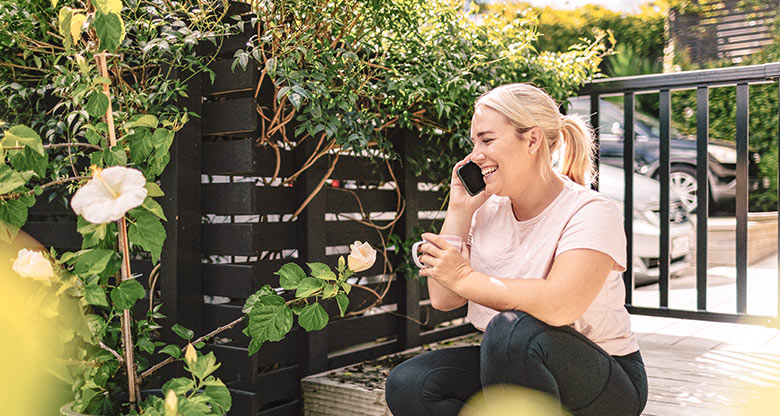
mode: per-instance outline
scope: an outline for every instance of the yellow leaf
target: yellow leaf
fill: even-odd
[[[77,13],[72,16],[71,21],[71,25],[70,29],[73,45],[77,44],[80,40],[80,36],[83,23],[86,19],[86,16],[80,13]]]
[[[70,24],[73,13],[73,10],[69,7],[64,7],[59,10],[58,16],[58,27],[60,34],[67,38],[69,37],[70,31]]]
[[[115,13],[120,14],[122,8],[122,4],[121,0],[95,0],[94,4],[98,11],[104,14]]]

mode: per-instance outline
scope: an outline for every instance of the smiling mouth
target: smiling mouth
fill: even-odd
[[[481,171],[481,172],[484,178],[486,178],[494,173],[498,168],[495,166],[491,167],[483,168]]]

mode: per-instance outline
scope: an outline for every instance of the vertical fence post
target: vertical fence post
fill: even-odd
[[[625,298],[625,303],[631,305],[633,301],[634,278],[633,273],[633,189],[634,142],[635,98],[633,92],[626,92],[624,96],[624,153],[623,157],[624,179],[624,230],[626,234],[627,246],[627,263],[626,270],[623,275],[624,283],[626,289]]]
[[[398,184],[406,203],[402,221],[403,227],[402,236],[404,240],[411,238],[414,228],[419,226],[418,212],[420,205],[420,192],[418,188],[418,179],[406,161],[406,156],[413,154],[418,143],[417,133],[409,130],[402,130],[395,133],[400,137],[395,146],[402,159],[402,172],[396,177],[400,179]],[[398,313],[414,319],[420,319],[420,308],[419,303],[421,292],[420,281],[414,276],[408,276],[397,274],[396,279],[405,286],[398,302]],[[407,349],[419,345],[420,337],[420,328],[417,323],[409,319],[403,319],[399,338],[399,344],[402,349]],[[399,258],[399,262],[404,260]]]
[[[736,175],[737,179],[736,194],[736,279],[737,313],[745,313],[747,298],[747,245],[748,177],[748,154],[749,132],[749,85],[745,83],[738,83],[736,90],[736,142],[737,158]]]
[[[659,96],[660,146],[659,170],[660,178],[660,228],[659,269],[659,305],[661,309],[668,308],[669,289],[670,243],[669,203],[670,199],[670,134],[671,112],[671,94],[669,89],[661,89]]]
[[[596,190],[598,190],[600,155],[600,96],[597,92],[590,95],[590,120],[594,135],[594,144],[595,150],[594,159],[595,171],[596,177],[592,179],[595,186],[591,186]]]
[[[697,87],[697,121],[696,125],[697,135],[697,193],[696,236],[696,269],[697,309],[701,311],[706,310],[708,260],[707,256],[708,246],[708,212],[709,195],[708,143],[709,135],[708,100],[709,90],[707,86]]]
[[[296,230],[298,257],[297,262],[304,270],[308,270],[305,263],[314,262],[320,262],[325,263],[326,232],[325,223],[326,199],[324,190],[321,190],[308,204],[296,220]],[[322,330],[308,333],[300,329],[301,337],[299,363],[299,368],[302,376],[318,373],[327,370],[328,366],[327,352],[328,348],[327,327]],[[295,183],[296,195],[296,206],[300,205],[317,186],[327,169],[325,156],[303,172]],[[302,143],[295,151],[296,166],[302,166],[317,149],[314,137]]]
[[[176,134],[170,149],[170,161],[160,179],[160,185],[165,194],[160,201],[167,220],[164,224],[167,236],[162,249],[160,274],[158,286],[161,291],[162,312],[170,323],[177,323],[191,329],[197,334],[202,334],[201,233],[201,165],[202,125],[200,117],[190,117],[189,121]],[[188,81],[187,90],[188,97],[181,99],[177,104],[202,116],[201,95],[202,76],[198,73]],[[179,78],[185,78],[191,74],[179,73]]]

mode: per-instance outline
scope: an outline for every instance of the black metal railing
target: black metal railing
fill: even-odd
[[[778,316],[751,315],[747,313],[748,172],[749,114],[749,86],[755,84],[778,83],[780,76],[780,62],[761,65],[615,78],[593,81],[580,90],[580,95],[590,97],[591,109],[591,124],[595,127],[599,126],[599,102],[603,95],[622,95],[624,99],[624,132],[623,167],[634,166],[634,140],[625,140],[626,133],[633,136],[635,117],[635,95],[646,93],[659,93],[660,151],[659,159],[660,207],[659,308],[633,306],[633,218],[633,173],[631,169],[624,169],[625,193],[624,206],[628,259],[627,270],[624,274],[627,307],[631,313],[680,318],[749,323],[780,327],[780,271],[778,275]],[[707,310],[707,219],[709,196],[708,177],[709,89],[715,86],[736,86],[736,148],[737,152],[736,175],[736,310],[732,313],[718,313]],[[670,222],[670,159],[671,91],[696,89],[697,153],[697,195],[696,248],[696,311],[669,308]],[[778,119],[780,124],[780,109]]]

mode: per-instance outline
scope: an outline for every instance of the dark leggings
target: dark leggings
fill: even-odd
[[[576,415],[621,416],[639,415],[645,406],[647,398],[647,381],[644,365],[639,351],[623,356],[611,356],[583,335],[569,327],[552,327],[523,312],[511,311],[500,313],[492,319],[486,329],[481,346],[450,348],[429,352],[402,363],[392,370],[387,379],[386,398],[389,407],[394,416],[457,415],[468,398],[488,386],[500,384],[517,385],[545,392],[555,398],[569,411]]]

